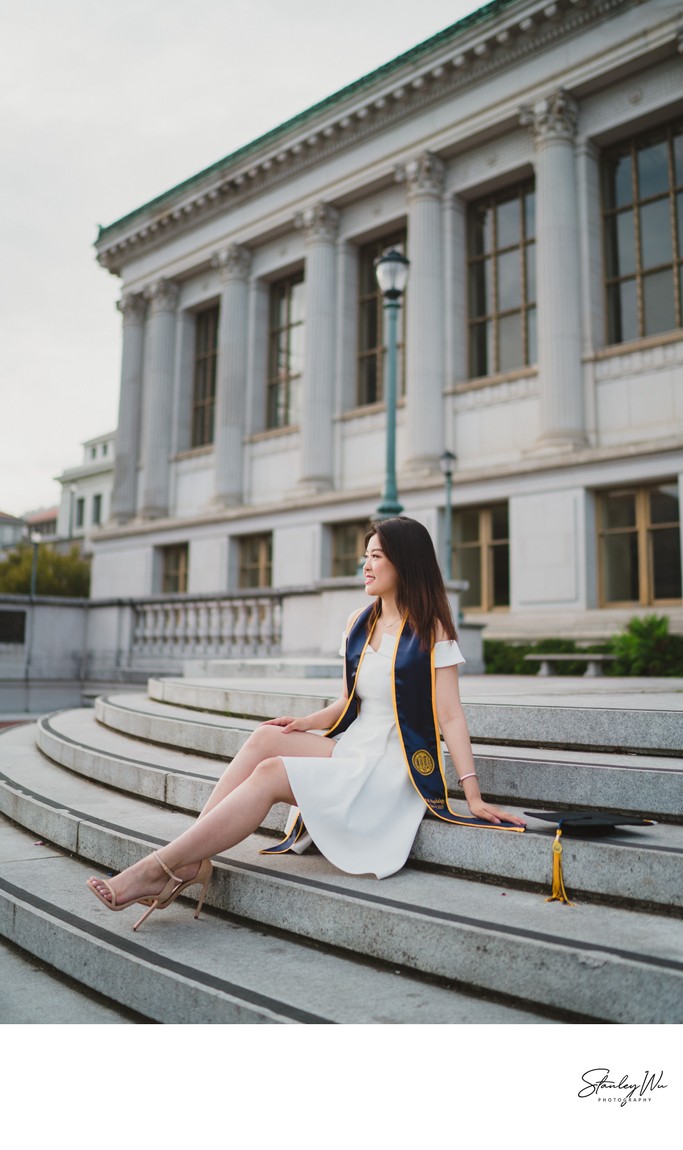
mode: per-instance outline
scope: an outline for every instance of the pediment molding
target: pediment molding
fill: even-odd
[[[174,201],[173,190],[121,220],[101,230],[95,246],[98,262],[114,274],[120,274],[127,261],[258,195],[446,98],[478,83],[602,19],[618,9],[633,6],[636,0],[537,0],[525,5],[513,5],[499,16],[469,28],[435,50],[430,59],[397,67],[390,77],[382,75],[351,102],[320,113],[320,119],[288,137],[286,133],[246,159],[239,153],[212,168],[201,185],[202,174],[187,182],[194,188],[179,187]]]

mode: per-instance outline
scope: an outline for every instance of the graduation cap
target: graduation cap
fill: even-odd
[[[597,837],[614,832],[620,825],[641,826],[656,825],[654,820],[608,813],[591,811],[573,811],[524,811],[526,815],[554,823],[557,827],[553,848],[553,873],[552,894],[546,901],[560,901],[572,906],[565,889],[562,872],[562,852],[561,837],[563,832],[573,837]]]
[[[637,826],[654,825],[654,820],[608,813],[591,811],[525,811],[525,815],[555,823],[565,834],[575,836],[601,835],[615,831],[620,825],[630,825]]]

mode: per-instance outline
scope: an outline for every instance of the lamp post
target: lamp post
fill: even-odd
[[[69,541],[71,541],[73,537],[74,517],[74,503],[76,494],[79,489],[75,483],[70,485],[69,490],[69,520],[68,531]]]
[[[385,395],[387,417],[386,458],[385,478],[382,499],[377,509],[377,516],[381,519],[401,514],[403,508],[398,499],[396,472],[396,414],[397,392],[397,328],[398,314],[408,278],[409,262],[403,254],[393,248],[374,261],[376,278],[384,299],[384,307],[387,317],[387,373]]]
[[[456,456],[448,450],[444,450],[439,460],[439,465],[445,480],[446,491],[445,512],[444,555],[443,569],[444,573],[444,579],[449,580],[452,574],[451,567],[452,533],[452,482],[453,468],[456,461]]]
[[[30,540],[32,547],[32,559],[30,581],[30,597],[34,599],[36,592],[38,557],[38,552],[41,539],[40,533],[33,531],[30,535]]]

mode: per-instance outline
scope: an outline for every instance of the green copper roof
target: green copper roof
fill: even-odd
[[[106,240],[111,232],[151,209],[160,208],[167,202],[224,168],[229,167],[275,141],[282,136],[340,102],[363,91],[405,65],[413,63],[459,34],[495,16],[518,0],[491,0],[487,4],[464,17],[457,22],[288,120],[148,202],[111,224],[99,227],[97,245]]]

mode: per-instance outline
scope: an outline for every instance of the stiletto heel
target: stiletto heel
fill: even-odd
[[[132,929],[136,931],[152,913],[155,909],[165,909],[172,904],[179,895],[187,888],[201,883],[202,889],[194,918],[198,918],[205,899],[213,867],[210,859],[203,860],[196,875],[193,879],[183,881],[173,874],[156,852],[153,856],[163,869],[169,876],[169,881],[158,897],[154,899],[140,919],[135,923]],[[169,892],[172,883],[176,884]]]
[[[192,879],[184,881],[172,872],[155,851],[152,856],[168,876],[168,881],[158,895],[132,899],[118,904],[115,891],[106,880],[90,878],[86,885],[109,910],[120,911],[134,905],[142,904],[147,907],[146,911],[132,928],[136,932],[155,909],[164,909],[171,905],[186,888],[199,884],[202,888],[195,916],[198,918],[205,900],[213,868],[211,860],[207,858],[201,862],[196,876]],[[110,897],[106,898],[95,882],[106,888]]]

